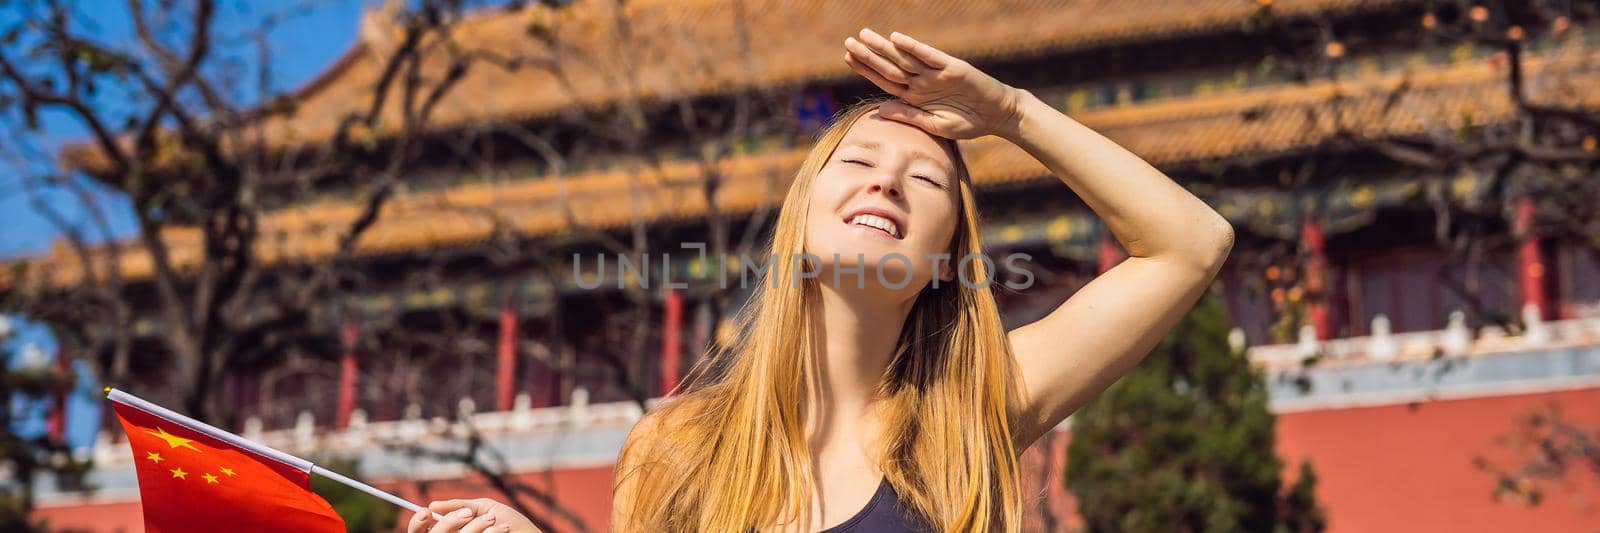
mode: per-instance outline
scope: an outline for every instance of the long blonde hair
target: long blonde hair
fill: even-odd
[[[816,278],[793,284],[804,265],[788,260],[804,252],[806,215],[813,181],[852,125],[878,107],[875,101],[845,109],[821,134],[801,166],[782,205],[771,241],[767,274],[784,282],[759,282],[739,319],[740,340],[701,359],[678,395],[654,414],[658,428],[645,439],[630,439],[622,452],[617,484],[631,483],[630,524],[653,531],[744,532],[751,527],[795,523],[809,511],[813,474],[806,433],[807,401],[816,372],[814,358],[819,342],[808,306],[816,301]],[[1021,519],[1019,476],[1009,415],[1016,399],[1014,362],[990,288],[946,283],[924,289],[916,298],[879,391],[883,413],[884,445],[879,466],[905,505],[941,531],[1019,531]],[[954,142],[946,142],[958,172],[960,217],[951,248],[953,258],[980,253],[976,213],[967,169]],[[983,260],[956,264],[965,280],[992,280]]]

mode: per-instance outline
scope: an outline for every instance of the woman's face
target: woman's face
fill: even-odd
[[[832,285],[835,279],[834,267],[845,267],[837,272],[839,288],[883,287],[914,295],[936,275],[946,280],[954,269],[948,257],[939,261],[936,272],[934,254],[949,254],[958,218],[958,178],[953,157],[943,142],[914,126],[880,117],[874,110],[854,123],[813,181],[806,225],[805,252],[821,258],[822,267],[817,280]]]

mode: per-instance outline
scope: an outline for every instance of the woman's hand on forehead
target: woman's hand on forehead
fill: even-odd
[[[934,135],[954,139],[969,139],[991,134],[1009,138],[1016,133],[1021,114],[1021,91],[999,81],[962,60],[903,34],[895,33],[885,37],[869,29],[862,29],[859,35],[845,39],[845,61],[855,72],[902,101],[885,103],[878,109],[881,116],[916,126]]]

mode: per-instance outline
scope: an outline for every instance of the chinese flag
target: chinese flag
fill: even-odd
[[[309,465],[295,465],[234,446],[134,406],[115,401],[111,402],[128,437],[135,461],[146,531],[168,533],[226,531],[249,532],[345,532],[345,524],[326,501],[309,490]]]

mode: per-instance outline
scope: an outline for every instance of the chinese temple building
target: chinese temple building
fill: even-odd
[[[1509,59],[1497,48],[1447,42],[1428,48],[1412,43],[1436,3],[1404,0],[974,1],[931,0],[912,7],[886,0],[633,1],[619,11],[606,2],[583,0],[561,9],[483,10],[455,23],[462,41],[486,50],[552,53],[554,41],[579,58],[559,78],[541,69],[472,69],[440,103],[433,126],[440,144],[490,123],[554,129],[563,164],[491,132],[491,172],[444,154],[437,166],[409,169],[406,184],[357,244],[357,259],[372,283],[348,299],[328,304],[324,334],[335,351],[308,354],[304,371],[231,375],[221,390],[240,415],[236,431],[289,452],[360,459],[360,476],[416,500],[499,495],[463,463],[403,451],[395,443],[451,448],[452,437],[476,431],[515,478],[554,496],[535,507],[560,528],[607,530],[613,461],[641,408],[669,391],[726,328],[718,278],[741,268],[682,246],[721,240],[729,254],[757,253],[761,236],[820,123],[836,110],[878,92],[841,62],[840,41],[865,26],[913,35],[1031,92],[1154,164],[1217,208],[1237,228],[1237,244],[1215,287],[1237,327],[1233,338],[1268,379],[1286,480],[1309,458],[1331,531],[1590,531],[1600,526],[1600,485],[1580,474],[1537,505],[1502,496],[1478,459],[1515,460],[1503,441],[1520,415],[1554,404],[1573,422],[1600,427],[1600,256],[1591,244],[1540,235],[1536,196],[1511,200],[1512,216],[1486,216],[1484,224],[1509,224],[1517,242],[1500,253],[1462,259],[1436,244],[1434,204],[1487,199],[1496,180],[1476,173],[1430,175],[1346,140],[1401,138],[1509,122],[1517,110],[1504,85]],[[991,137],[961,143],[978,190],[985,251],[1029,254],[1035,285],[998,294],[1008,326],[1039,318],[1122,256],[1101,223],[1060,181],[1015,146]],[[327,136],[383,72],[378,57],[398,32],[376,10],[363,19],[358,43],[297,95],[297,113],[267,119],[265,142],[276,149]],[[1521,58],[1530,99],[1600,109],[1600,20],[1569,20],[1557,31],[1531,31]],[[133,532],[141,523],[131,455],[112,424],[94,448],[93,493],[42,489],[37,515],[57,527]],[[282,266],[323,261],[360,210],[350,190],[321,185],[313,199],[294,196],[261,219],[262,259]],[[1028,530],[1069,532],[1082,526],[1061,480],[1071,419],[1025,454]],[[675,129],[676,101],[711,110],[754,95],[777,104],[750,111],[769,126],[744,132],[726,153],[710,160]],[[1326,72],[1294,81],[1275,69],[1261,33],[1265,17],[1283,24],[1320,20],[1342,37],[1316,59]],[[605,109],[641,101],[650,156],[586,148],[567,123],[572,109]],[[606,249],[599,241],[633,242],[640,235],[658,262],[596,287],[590,260]],[[69,249],[25,260],[51,275],[40,283],[69,286],[84,275]],[[152,274],[150,260],[130,253],[120,266],[133,291]],[[401,332],[445,330],[452,338],[435,346],[402,340]],[[173,257],[196,257],[203,243],[174,234]],[[70,162],[93,174],[94,158],[68,152]],[[1510,329],[1484,317],[1485,310],[1509,318]]]

